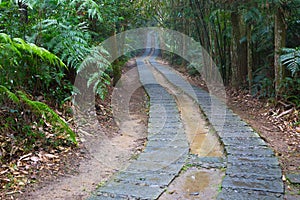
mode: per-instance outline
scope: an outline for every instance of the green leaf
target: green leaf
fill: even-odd
[[[5,93],[8,97],[10,99],[14,102],[18,104],[20,100],[19,99],[16,95],[7,88],[5,86],[1,85],[0,86],[0,92]]]

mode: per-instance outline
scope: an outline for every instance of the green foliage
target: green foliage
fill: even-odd
[[[44,20],[42,23],[42,29],[47,31],[47,38],[52,38],[48,42],[46,41],[45,45],[57,55],[59,55],[62,60],[70,67],[77,69],[86,56],[90,53],[90,42],[91,36],[88,30],[87,24],[84,22],[76,25],[72,25],[71,23],[67,21],[59,22],[55,19],[52,20]]]
[[[17,38],[12,38],[4,33],[0,33],[0,83],[10,89],[17,88],[27,91],[36,96],[46,94],[46,98],[55,99],[57,103],[61,103],[68,95],[67,93],[73,88],[65,86],[69,85],[68,81],[63,81],[67,67],[58,57],[47,50],[34,44],[25,42],[23,39]]]
[[[296,48],[283,48],[282,51],[282,55],[280,56],[280,60],[282,63],[282,64],[286,66],[288,70],[292,73],[292,76],[295,76],[298,71],[299,73],[300,69],[300,47]]]
[[[104,99],[108,91],[107,90],[107,86],[109,86],[111,82],[111,79],[108,73],[112,71],[110,63],[107,59],[109,56],[108,52],[102,47],[100,45],[99,47],[95,47],[78,68],[76,72],[83,72],[84,74],[87,78],[88,79],[87,83],[87,87],[89,87],[93,86],[93,91],[100,96],[101,99]]]
[[[195,76],[200,74],[198,69],[192,64],[190,64],[187,66],[187,70],[190,75]]]
[[[23,39],[19,38],[15,38],[11,39],[10,36],[4,33],[0,33],[0,43],[2,51],[0,52],[5,55],[2,55],[3,59],[4,57],[5,56],[9,56],[8,52],[14,55],[16,55],[20,57],[24,56],[23,53],[29,54],[30,58],[28,59],[37,59],[33,56],[36,56],[40,59],[45,62],[47,62],[52,65],[56,65],[60,67],[66,67],[64,63],[55,55],[51,53],[47,50],[41,47],[39,47],[34,44],[25,42]]]
[[[286,77],[282,82],[280,86],[281,96],[286,102],[293,104],[296,108],[300,108],[300,95],[299,97],[300,91],[300,78],[294,78]]]
[[[20,102],[18,97],[12,92],[7,88],[5,86],[1,85],[0,86],[0,93],[5,93],[9,99],[13,101],[13,102],[18,104]]]
[[[46,118],[47,121],[55,126],[58,126],[69,135],[69,139],[74,143],[78,143],[76,141],[76,136],[75,134],[65,122],[50,108],[44,103],[30,100],[24,92],[18,91],[17,93],[20,99],[26,103],[28,105],[35,111],[39,114]]]
[[[103,19],[101,9],[101,4],[95,1],[91,0],[75,0],[71,1],[70,5],[74,5],[75,6],[79,5],[78,9],[77,7],[77,12],[80,12],[84,14],[87,13],[89,18],[92,19],[96,19],[100,21],[104,20]]]
[[[252,95],[256,96],[260,98],[269,98],[274,96],[273,82],[272,79],[267,76],[266,75],[266,71],[269,70],[265,67],[259,67],[253,74],[253,84],[251,89]]]
[[[142,1],[115,1],[111,0],[99,2],[92,0],[53,0],[49,1],[31,0],[24,0],[16,2],[8,0],[0,3],[0,29],[6,32],[12,37],[19,37],[45,48],[52,52],[64,62],[69,67],[70,72],[65,69],[59,68],[55,70],[51,69],[53,64],[48,62],[42,63],[29,55],[24,56],[24,52],[20,52],[18,60],[12,53],[7,53],[6,58],[12,58],[7,60],[6,65],[14,66],[10,69],[9,77],[16,77],[0,81],[2,83],[10,88],[20,87],[29,92],[35,95],[39,95],[37,91],[41,91],[42,94],[51,93],[50,98],[60,97],[56,102],[60,102],[68,96],[65,94],[70,92],[70,86],[69,81],[75,81],[71,78],[69,79],[64,74],[74,74],[81,71],[87,60],[95,59],[93,50],[96,45],[116,32],[125,30],[131,26],[136,22],[144,19],[143,17],[137,18],[135,13],[140,10],[136,7],[141,5]],[[102,66],[100,72],[89,74],[89,85],[95,85],[94,89],[100,96],[104,96],[105,90],[110,80],[108,75],[110,68],[104,70]],[[103,61],[106,57],[99,57],[97,60],[97,70]],[[50,81],[55,80],[55,85]],[[97,56],[104,56],[101,53]],[[67,88],[66,90],[58,88]],[[22,42],[19,44],[27,44]],[[0,68],[4,66],[1,64]],[[21,19],[27,18],[27,20]]]
[[[68,134],[68,139],[74,143],[77,144],[76,140],[76,136],[75,134],[64,121],[60,118],[58,114],[54,112],[51,108],[44,103],[37,101],[33,101],[29,99],[27,95],[23,92],[18,90],[15,94],[9,90],[9,89],[4,86],[0,85],[0,100],[4,100],[6,96],[16,104],[20,106],[22,102],[23,103],[29,106],[32,110],[33,111],[43,119],[53,125],[56,131],[57,130],[62,133],[65,132]],[[26,133],[30,132],[32,131],[27,129],[29,128],[23,127],[22,130],[27,130]],[[17,109],[16,112],[18,112]]]

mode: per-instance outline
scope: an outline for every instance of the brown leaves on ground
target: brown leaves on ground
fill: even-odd
[[[229,89],[227,91],[229,106],[255,129],[267,142],[275,151],[284,172],[299,171],[300,169],[300,134],[298,131],[300,127],[299,124],[300,119],[298,110],[290,104],[277,101],[263,100],[255,98],[250,95],[245,91]]]
[[[43,116],[39,116],[34,113],[26,106],[18,106],[9,102],[0,106],[0,192],[0,199],[12,199],[19,194],[21,194],[25,187],[29,186],[36,182],[39,182],[52,176],[63,174],[66,169],[65,162],[70,155],[73,155],[76,146],[69,141],[66,135],[59,133],[56,127],[46,122]],[[56,113],[66,121],[72,122],[72,117],[64,111],[60,112],[56,110]]]
[[[25,187],[36,182],[41,182],[50,178],[54,176],[62,175],[67,169],[65,164],[68,157],[77,157],[75,151],[70,147],[64,147],[60,146],[57,151],[53,149],[49,152],[42,151],[36,152],[32,152],[18,157],[7,163],[1,164],[0,177],[0,199],[14,199],[14,196],[22,193]]]
[[[96,107],[95,105],[96,109],[97,117],[98,121],[102,128],[104,128],[107,130],[112,130],[107,132],[117,132],[118,130],[117,126],[115,123],[113,116],[113,112],[111,106],[111,98],[113,90],[113,88],[112,86],[108,86],[108,92],[107,97],[103,100],[97,96],[95,101]]]

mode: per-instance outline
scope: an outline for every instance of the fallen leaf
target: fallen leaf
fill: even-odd
[[[286,181],[287,180],[284,174],[282,177],[283,182],[284,181]]]
[[[31,160],[35,162],[37,162],[41,159],[39,157],[33,156],[29,158],[31,159]]]
[[[31,153],[24,155],[19,158],[19,162],[20,161],[27,157],[32,155],[32,153]]]
[[[58,158],[59,156],[51,154],[44,154],[45,157],[50,158]]]
[[[0,175],[2,175],[8,172],[10,170],[7,169],[5,170],[0,172]]]

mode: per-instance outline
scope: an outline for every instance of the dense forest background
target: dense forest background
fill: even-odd
[[[156,0],[152,1],[112,0],[0,0],[0,164],[6,168],[14,167],[16,159],[35,150],[42,148],[46,151],[50,149],[57,149],[61,146],[76,146],[76,135],[68,122],[72,117],[72,110],[70,106],[71,95],[75,92],[73,85],[76,74],[84,68],[83,61],[90,53],[95,55],[93,62],[99,67],[99,72],[90,77],[92,82],[96,83],[94,89],[99,96],[104,99],[109,85],[115,84],[121,75],[121,69],[123,65],[132,55],[126,55],[118,59],[107,69],[107,50],[96,48],[102,41],[123,31],[140,27],[157,26],[176,30],[193,38],[203,46],[214,60],[220,71],[225,85],[232,88],[241,89],[258,98],[267,99],[275,105],[282,104],[296,116],[292,121],[291,126],[299,126],[300,122],[299,112],[300,104],[300,0],[214,0],[210,1],[202,0]],[[188,63],[180,57],[169,52],[163,52],[162,56],[173,64],[185,66],[191,75],[199,76],[192,63]],[[15,184],[13,181],[3,181],[1,187],[8,188]],[[10,180],[15,180],[12,172]],[[184,48],[179,45],[173,48]]]

